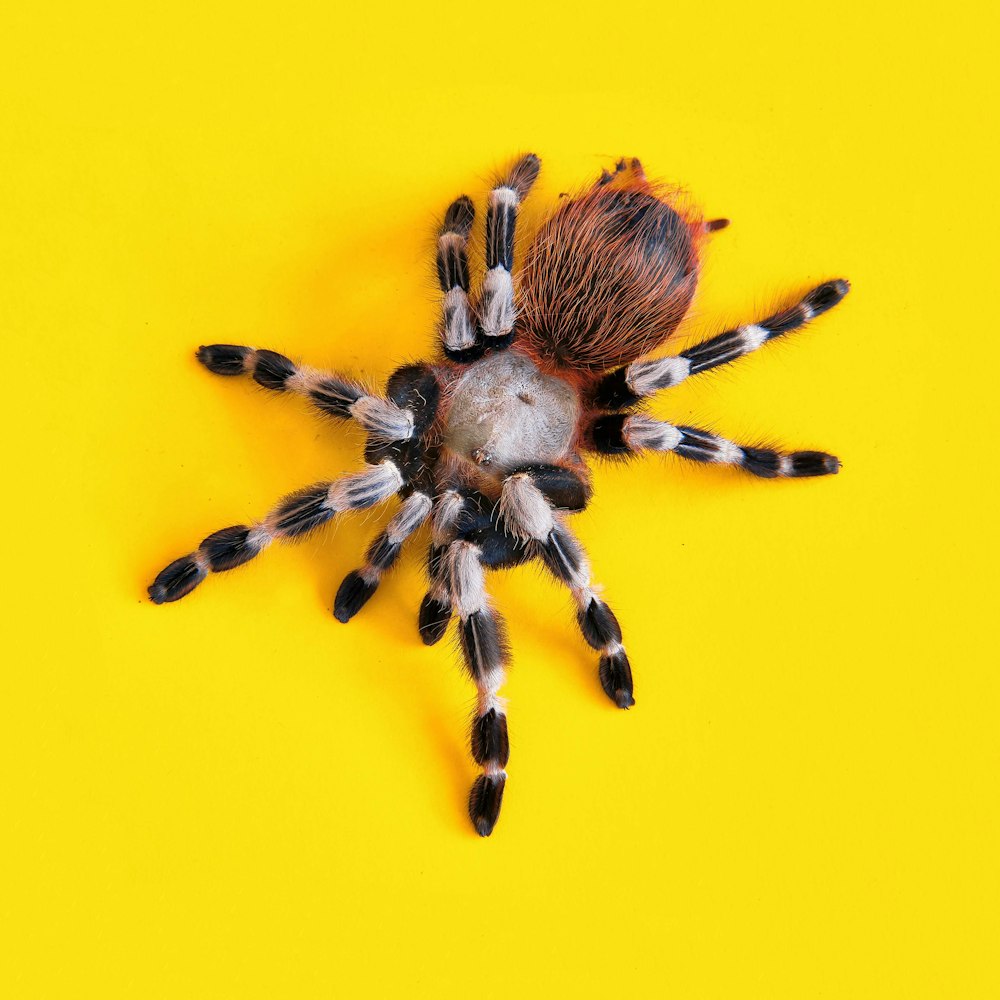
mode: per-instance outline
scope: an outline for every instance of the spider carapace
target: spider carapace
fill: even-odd
[[[653,419],[642,411],[643,400],[700,372],[726,364],[807,323],[839,302],[850,287],[845,280],[826,281],[774,315],[731,329],[676,354],[650,356],[678,326],[692,302],[706,235],[727,225],[724,219],[706,221],[671,193],[650,183],[637,160],[621,161],[579,196],[565,199],[539,228],[515,278],[514,255],[518,209],[540,172],[536,155],[521,157],[488,195],[484,278],[476,298],[471,298],[467,246],[474,218],[473,202],[463,195],[448,208],[438,237],[436,263],[443,299],[439,360],[399,368],[378,395],[349,378],[300,366],[274,351],[222,344],[201,347],[196,356],[212,373],[249,376],[269,390],[302,394],[329,417],[356,420],[368,433],[364,471],[292,492],[258,523],[223,528],[159,573],[148,592],[156,604],[183,598],[211,572],[227,571],[252,559],[273,541],[303,535],[345,511],[368,508],[399,495],[400,507],[366,552],[365,564],[346,577],[333,600],[336,619],[347,623],[369,600],[409,536],[430,518],[429,586],[418,613],[419,634],[427,645],[439,642],[454,616],[465,665],[479,691],[470,734],[472,754],[481,771],[470,792],[469,813],[479,835],[489,835],[496,824],[506,783],[509,746],[505,704],[499,695],[509,657],[502,619],[486,594],[485,571],[538,559],[572,594],[583,639],[599,654],[598,678],[609,698],[621,709],[634,705],[632,674],[617,618],[593,584],[586,556],[566,521],[592,498],[586,457],[668,452],[693,461],[731,465],[761,477],[808,477],[838,472],[838,459],[819,451],[784,452],[734,443],[703,429]]]

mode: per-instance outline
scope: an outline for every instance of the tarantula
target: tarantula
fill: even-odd
[[[495,829],[506,782],[509,745],[505,704],[499,695],[509,657],[503,621],[486,594],[484,571],[539,560],[572,593],[583,638],[599,655],[599,681],[610,699],[622,710],[634,705],[632,673],[617,619],[592,582],[587,558],[565,520],[590,502],[591,482],[584,455],[627,457],[648,451],[669,452],[694,461],[731,465],[761,477],[807,477],[837,473],[839,460],[821,451],[783,452],[733,443],[703,429],[659,421],[642,413],[641,401],[696,374],[724,365],[801,326],[835,306],[850,289],[846,280],[826,281],[788,308],[669,356],[647,357],[675,331],[692,303],[706,234],[726,226],[728,219],[705,220],[673,194],[648,181],[638,160],[621,161],[581,195],[563,200],[528,246],[515,282],[515,232],[518,210],[540,173],[539,157],[526,154],[497,182],[489,194],[486,221],[486,272],[477,298],[471,300],[467,245],[474,218],[473,201],[462,195],[447,208],[437,241],[436,266],[444,304],[439,329],[443,356],[433,363],[407,365],[392,373],[382,396],[341,375],[301,367],[275,351],[223,344],[199,347],[197,357],[211,372],[227,376],[248,375],[266,389],[302,394],[325,415],[357,421],[368,433],[364,471],[292,492],[258,523],[222,528],[161,571],[148,591],[155,604],[175,601],[191,592],[211,572],[230,570],[254,558],[274,540],[302,536],[344,511],[366,509],[399,494],[402,505],[367,550],[364,565],[346,576],[334,599],[334,616],[346,624],[371,597],[408,537],[430,517],[432,536],[427,557],[429,586],[419,610],[418,629],[425,645],[440,641],[454,613],[463,659],[479,693],[471,731],[471,754],[482,770],[469,793],[469,816],[481,837]]]

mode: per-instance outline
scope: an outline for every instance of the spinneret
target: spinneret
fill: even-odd
[[[209,576],[249,563],[273,541],[304,536],[344,512],[366,510],[397,496],[400,507],[368,547],[362,564],[345,577],[333,600],[334,616],[347,623],[375,596],[382,576],[397,564],[406,542],[429,520],[428,587],[418,610],[418,630],[425,645],[437,644],[456,618],[454,636],[477,696],[470,729],[470,753],[481,772],[472,785],[467,808],[475,831],[487,837],[499,819],[510,753],[506,705],[500,693],[511,660],[504,622],[487,593],[487,572],[536,560],[571,593],[582,638],[598,655],[597,680],[614,705],[625,710],[635,704],[632,671],[618,619],[593,582],[586,552],[567,524],[567,516],[583,509],[593,496],[587,457],[631,458],[649,452],[668,452],[690,461],[736,467],[760,478],[803,478],[836,473],[840,461],[822,451],[789,451],[736,443],[702,428],[652,418],[642,411],[643,401],[703,372],[725,365],[808,324],[840,302],[850,289],[846,279],[826,281],[771,315],[717,334],[674,354],[651,355],[680,325],[692,300],[707,239],[729,224],[727,219],[704,219],[677,194],[650,182],[638,159],[620,160],[586,191],[563,200],[524,249],[521,275],[515,275],[520,207],[538,179],[540,160],[529,153],[500,176],[486,200],[484,277],[474,302],[467,249],[476,210],[464,194],[448,206],[438,233],[434,264],[443,299],[439,330],[442,356],[433,363],[408,364],[393,372],[381,393],[346,375],[303,367],[277,351],[230,344],[203,345],[196,357],[210,371],[221,376],[246,376],[268,391],[300,394],[322,415],[358,424],[367,434],[364,470],[292,492],[258,523],[226,527],[207,536],[194,551],[167,564],[148,588],[153,603],[177,602]]]

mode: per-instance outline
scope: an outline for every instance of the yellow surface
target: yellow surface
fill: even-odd
[[[0,276],[5,444],[2,741],[3,997],[649,996],[654,997],[997,997],[996,421],[996,87],[990,6],[757,4],[625,6],[602,2],[571,7],[438,5],[413,13],[378,5],[119,4],[8,9],[0,27]],[[625,153],[735,222],[713,241],[687,339],[763,314],[823,278],[848,275],[855,288],[845,303],[804,333],[661,398],[656,412],[737,437],[834,450],[845,464],[837,479],[772,483],[665,458],[596,472],[596,502],[576,523],[626,632],[639,705],[626,715],[607,703],[563,592],[531,568],[495,579],[517,654],[508,686],[513,752],[503,817],[490,841],[473,835],[463,805],[474,771],[465,744],[472,692],[450,643],[424,649],[413,622],[423,588],[418,543],[361,615],[346,628],[331,618],[332,593],[389,510],[354,518],[158,609],[144,599],[151,576],[213,529],[255,517],[288,490],[357,467],[360,434],[319,421],[303,405],[200,370],[191,353],[202,342],[252,342],[322,365],[379,376],[432,350],[438,298],[429,261],[436,218],[460,190],[482,199],[493,169],[527,148],[545,161],[528,220]]]

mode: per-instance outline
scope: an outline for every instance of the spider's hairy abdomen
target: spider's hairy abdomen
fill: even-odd
[[[698,235],[702,230],[701,222],[688,220],[641,178],[623,186],[597,187],[580,197],[567,201],[542,227],[525,256],[521,281],[520,341],[547,367],[594,372],[631,362],[660,344],[674,331],[686,313],[694,295],[698,272]]]

